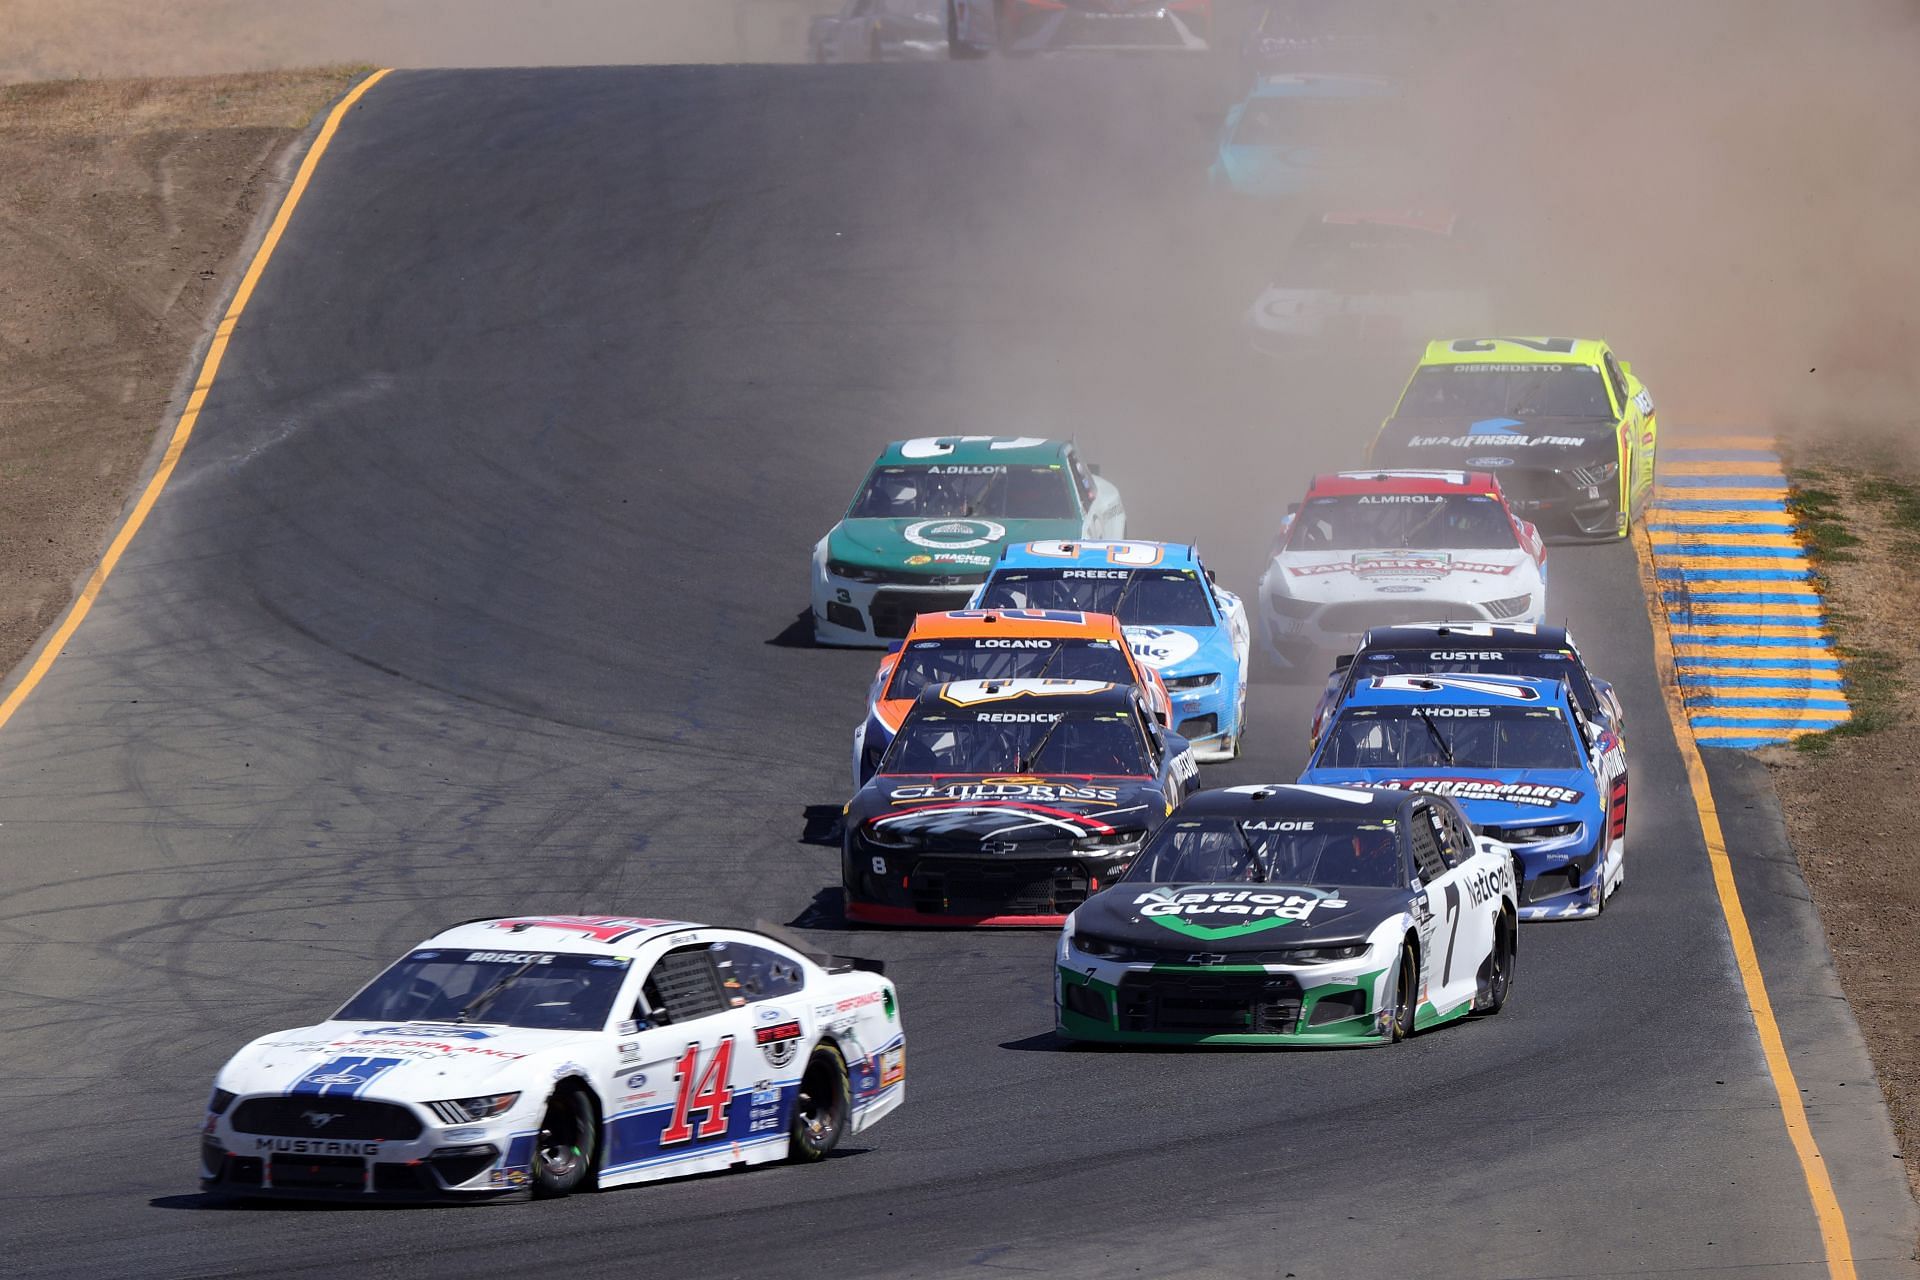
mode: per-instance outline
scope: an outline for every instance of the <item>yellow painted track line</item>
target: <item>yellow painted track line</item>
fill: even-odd
[[[22,678],[0,703],[0,727],[4,726],[41,681],[90,611],[101,590],[167,484],[194,429],[224,357],[235,328],[314,173],[347,111],[391,69],[380,69],[359,82],[332,109],[304,157],[270,227],[255,254],[215,332],[190,395],[172,433],[160,463],[71,606]]]
[[[1668,475],[1749,475],[1778,476],[1781,472],[1780,464],[1776,461],[1771,462],[1756,460],[1703,460],[1699,461],[1663,461],[1660,466],[1661,473]]]
[[[1634,538],[1652,624],[1657,672],[1677,747],[1682,755],[1713,877],[1719,905],[1727,925],[1736,963],[1791,1144],[1800,1165],[1821,1235],[1830,1280],[1855,1280],[1856,1272],[1845,1217],[1812,1132],[1772,1005],[1740,898],[1704,762],[1676,681],[1674,652],[1655,574],[1651,547],[1644,529],[1635,525]],[[1732,737],[1741,730],[1717,732],[1701,730],[1699,737]]]

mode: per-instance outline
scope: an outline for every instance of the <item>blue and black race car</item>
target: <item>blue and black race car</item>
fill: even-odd
[[[1116,615],[1135,658],[1161,676],[1172,703],[1171,722],[1202,762],[1226,761],[1238,756],[1244,733],[1251,628],[1240,596],[1219,586],[1191,544],[1138,541],[1037,541],[1007,546],[969,607],[977,609],[1071,610]]]
[[[1628,776],[1619,736],[1585,716],[1562,680],[1483,675],[1388,675],[1357,678],[1317,743],[1301,783],[1390,787],[1450,795],[1482,834],[1512,846],[1521,870],[1520,913],[1523,921],[1597,916],[1624,879]]]

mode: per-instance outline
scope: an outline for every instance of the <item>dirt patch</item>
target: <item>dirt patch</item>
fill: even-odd
[[[1920,660],[1912,642],[1911,603],[1920,593],[1920,454],[1909,432],[1845,433],[1803,431],[1785,440],[1792,478],[1807,499],[1807,513],[1821,532],[1815,539],[1832,634],[1846,658],[1855,725],[1765,753],[1784,811],[1788,831],[1823,921],[1843,988],[1863,1031],[1892,1113],[1912,1185],[1920,1196],[1920,1042],[1911,1015],[1920,1005],[1920,967],[1913,964],[1911,920],[1920,914],[1920,885],[1912,875],[1911,832],[1920,826],[1920,742],[1902,729],[1920,718]]]
[[[61,82],[0,88],[0,262],[6,263],[6,289],[0,293],[0,672],[11,668],[68,604],[77,581],[90,570],[161,427],[175,383],[233,278],[236,255],[269,189],[274,164],[315,113],[347,87],[355,72],[327,71],[135,82]]]

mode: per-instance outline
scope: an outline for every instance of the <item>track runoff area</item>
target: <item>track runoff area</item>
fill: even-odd
[[[128,1170],[108,1189],[75,1182],[65,1203],[22,1220],[23,1238],[40,1247],[35,1273],[203,1274],[231,1259],[290,1248],[328,1268],[481,1249],[490,1267],[539,1261],[584,1267],[624,1256],[621,1242],[636,1220],[646,1223],[645,1248],[683,1274],[746,1268],[764,1274],[796,1273],[795,1252],[826,1247],[850,1274],[959,1271],[1014,1254],[1045,1232],[1045,1248],[1023,1254],[1060,1271],[1096,1275],[1124,1257],[1150,1270],[1246,1273],[1285,1254],[1300,1274],[1385,1274],[1411,1268],[1438,1275],[1644,1273],[1659,1260],[1702,1274],[1725,1263],[1745,1274],[1908,1274],[1904,1261],[1885,1250],[1862,1256],[1860,1268],[1842,1203],[1856,1180],[1822,1172],[1861,1153],[1820,1145],[1821,1121],[1798,1103],[1794,1057],[1774,1012],[1690,721],[1676,717],[1671,751],[1646,716],[1659,704],[1680,710],[1699,584],[1754,582],[1749,561],[1775,557],[1730,555],[1709,577],[1676,579],[1666,526],[1714,508],[1673,506],[1675,489],[1773,491],[1766,485],[1687,486],[1685,466],[1765,462],[1676,451],[1669,486],[1639,539],[1649,597],[1656,604],[1651,642],[1593,620],[1583,633],[1597,667],[1613,660],[1645,742],[1636,745],[1650,769],[1636,808],[1672,845],[1662,861],[1643,855],[1626,908],[1593,925],[1528,931],[1521,953],[1533,964],[1521,1004],[1481,1036],[1435,1036],[1380,1054],[1340,1055],[1059,1054],[1031,1033],[1043,997],[1009,1001],[1045,964],[1046,949],[1019,941],[862,934],[847,941],[885,953],[901,977],[904,1021],[916,1029],[916,1098],[868,1149],[805,1174],[706,1179],[570,1203],[564,1223],[552,1215],[226,1215],[151,1212],[173,1204],[190,1156],[176,1123],[159,1126],[106,1089],[84,1086],[88,1103],[118,1126],[118,1146],[86,1130],[79,1166]],[[332,576],[334,557],[364,556],[369,571],[418,576],[419,585],[389,599],[439,599],[425,583],[570,579],[565,560],[540,549],[538,566],[501,563],[517,552],[478,529],[410,558],[413,446],[390,409],[362,415],[321,452],[275,451],[272,415],[259,411],[277,397],[295,395],[269,371],[291,369],[315,391],[345,384],[365,365],[358,333],[404,262],[413,289],[450,297],[476,275],[474,257],[501,251],[484,201],[462,199],[455,155],[467,173],[519,173],[556,199],[598,152],[618,152],[632,134],[610,118],[623,112],[675,109],[683,131],[653,141],[660,152],[620,172],[636,199],[668,172],[698,175],[712,190],[738,189],[766,176],[733,173],[718,144],[752,119],[739,71],[378,75],[363,82],[324,122],[217,335],[158,470],[78,601],[0,707],[18,762],[43,760],[107,689],[186,688],[211,658],[216,669],[248,673],[247,689],[273,703],[288,663],[353,715],[332,722],[321,753],[284,764],[325,792],[343,768],[356,777],[352,795],[394,767],[397,740],[411,760],[438,757],[437,765],[506,767],[487,725],[546,777],[640,751],[662,777],[683,776],[663,793],[630,789],[622,803],[663,844],[692,835],[678,815],[717,759],[688,772],[682,747],[633,746],[656,733],[656,716],[735,735],[728,750],[764,772],[789,767],[757,741],[778,725],[780,733],[817,733],[824,715],[834,743],[864,681],[859,665],[810,662],[814,687],[790,695],[764,684],[737,712],[728,700],[739,681],[647,708],[630,739],[615,719],[587,730],[561,687],[592,671],[568,652],[592,627],[591,615],[472,614],[475,625],[538,627],[548,660],[539,667],[465,648],[462,673],[415,674],[403,694],[391,675],[408,661],[365,628],[380,600],[341,598],[339,592],[287,597],[304,572],[351,586],[361,575]],[[366,914],[336,962],[292,937],[248,952],[263,984],[237,1013],[210,994],[227,981],[215,956],[185,938],[161,988],[143,988],[152,954],[124,972],[112,956],[71,966],[36,985],[74,1001],[141,990],[140,1011],[115,1018],[115,1037],[85,1033],[111,1062],[115,1042],[146,1048],[197,1027],[196,1070],[216,1065],[241,1027],[249,1034],[338,993],[450,907],[475,903],[472,866],[443,867],[393,844],[392,827],[361,831],[352,851],[321,835],[298,866],[327,899]],[[617,893],[605,907],[704,906],[707,914],[792,908],[794,891],[832,875],[827,853],[793,872],[768,870],[793,859],[783,840],[697,865],[647,858],[648,875],[629,880],[612,870],[642,856],[596,861],[587,842],[568,860],[542,861],[538,880],[511,871],[525,858],[537,808],[523,807],[526,822],[508,861],[489,862],[488,908],[508,889],[572,900]],[[504,413],[496,430],[486,397],[465,402],[434,483],[492,493],[500,520],[553,518],[543,493],[566,493],[565,510],[604,496],[600,486],[619,474],[664,510],[705,450],[624,460],[615,434],[569,441],[577,457],[520,452],[523,475],[506,488],[486,450],[525,441],[524,422]],[[211,846],[167,815],[141,826],[124,856],[122,805],[101,811],[88,786],[67,804],[65,821],[177,917],[187,901],[236,907],[261,897],[252,862],[220,864]],[[489,286],[550,302],[594,306],[591,285],[609,272],[706,271],[717,289],[742,261],[792,248],[752,214],[706,225],[711,243],[679,240],[669,224],[660,247],[631,245],[626,261],[591,252],[576,261],[559,240],[541,280],[505,270]],[[1742,1016],[1728,1021],[1705,989],[1687,998],[1705,1006],[1663,1030],[1704,1024],[1708,1034],[1687,1044],[1689,1063],[1739,1086],[1738,1109],[1716,1112],[1713,1088],[1634,1042],[1640,1009],[1627,1013],[1609,981],[1587,986],[1591,974],[1649,983],[1670,962],[1698,966],[1708,987],[1731,939],[1732,983],[1715,989],[1745,1004]],[[1222,1237],[1223,1224],[1272,1211],[1275,1185],[1310,1217],[1342,1205],[1360,1236],[1320,1243]],[[204,712],[165,720],[163,708],[132,737],[116,729],[119,753],[168,752],[135,766],[152,797],[156,780],[229,730],[205,740]],[[1134,1213],[1092,1229],[1064,1223],[1057,1206],[1086,1187],[1085,1170],[1100,1168],[1110,1195],[1106,1203],[1157,1204],[1165,1221]],[[593,649],[619,683],[640,684],[685,647],[660,648],[641,629],[621,639],[633,650]],[[951,78],[932,79],[924,106],[900,100],[901,140],[973,101],[976,88]],[[785,94],[791,118],[829,120],[867,94],[841,94],[821,80],[765,90]],[[1560,570],[1557,585],[1616,601],[1642,588],[1597,563]],[[843,488],[841,470],[785,458],[781,480],[809,498],[823,500]],[[248,734],[295,745],[306,703],[264,707],[248,717]],[[739,650],[722,630],[711,637],[737,669],[775,680],[781,655],[758,637]],[[150,838],[205,847],[192,873],[139,864]],[[1597,1196],[1605,1211],[1571,1230],[1535,1231],[1572,1192]],[[790,777],[782,797],[824,791],[845,766],[835,750]],[[258,636],[295,634],[327,642],[310,658],[264,657],[250,648]],[[387,847],[382,862],[409,870],[376,894],[354,888],[370,871],[365,849]],[[248,830],[291,831],[264,791],[232,791],[255,809]],[[872,1253],[872,1242],[904,1228],[926,1266]],[[768,513],[772,534],[802,547],[812,514]],[[488,328],[485,309],[440,308],[454,332],[472,339]],[[763,810],[756,790],[733,803],[766,827],[779,826],[790,799]],[[538,735],[492,708],[506,699],[541,708]],[[233,593],[235,576],[278,601],[243,626],[246,591]],[[1725,932],[1702,939],[1699,913],[1710,893],[1725,919]],[[1521,1099],[1566,1094],[1587,1102],[1551,1116]],[[189,1114],[198,1080],[166,1091],[168,1113]],[[273,322],[252,332],[242,320],[256,289]],[[1745,1160],[1748,1176],[1728,1189],[1714,1189],[1714,1173]],[[1707,625],[1772,627],[1773,600],[1759,614]],[[577,229],[586,240],[615,231],[612,211]],[[644,523],[625,550],[640,552],[667,531]],[[735,576],[753,560],[729,544],[717,550]],[[990,1145],[953,1143],[996,1116]],[[49,809],[30,798],[20,812],[53,833]],[[137,660],[142,632],[166,631],[166,644]],[[350,725],[369,716],[385,721],[363,746]],[[344,283],[343,306],[315,308],[311,300]],[[362,213],[359,192],[384,192],[379,217]],[[1291,747],[1253,766],[1268,774],[1298,755]],[[754,589],[791,588],[784,564]],[[566,136],[577,155],[553,164],[553,139]],[[336,514],[324,500],[371,489],[371,502],[338,502]],[[1399,1207],[1377,1215],[1367,1205],[1384,1189]],[[1684,791],[1660,781],[1664,761],[1690,784]],[[158,501],[177,469],[193,486]],[[398,351],[411,339],[390,328],[382,350]],[[260,564],[234,559],[236,532]],[[204,455],[187,448],[196,429],[209,432]],[[1300,711],[1277,692],[1262,710]],[[866,432],[851,432],[834,447],[859,450]],[[171,926],[156,916],[147,934],[164,942]],[[23,1060],[39,1064],[37,1038],[22,1043]],[[501,839],[482,808],[476,830]],[[47,1144],[31,1124],[29,1154]],[[51,887],[62,878],[54,866],[38,873]],[[289,522],[289,495],[308,492]],[[847,716],[822,711],[851,697]],[[1419,1223],[1420,1241],[1392,1224]],[[604,574],[595,570],[594,598],[603,598]],[[501,134],[489,118],[519,122]]]

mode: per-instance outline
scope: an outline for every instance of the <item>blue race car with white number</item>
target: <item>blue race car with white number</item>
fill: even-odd
[[[968,607],[1080,611],[1116,615],[1135,657],[1160,675],[1172,700],[1172,725],[1203,763],[1235,759],[1244,737],[1251,625],[1239,596],[1219,586],[1191,544],[1138,541],[1048,541],[1013,544],[1007,547]]]
[[[1447,795],[1455,799],[1481,834],[1512,847],[1520,868],[1520,918],[1528,920],[1597,917],[1625,878],[1627,781],[1624,751],[1617,734],[1586,717],[1562,680],[1511,676],[1434,674],[1372,676],[1356,680],[1322,735],[1300,780],[1303,784],[1389,787]]]

